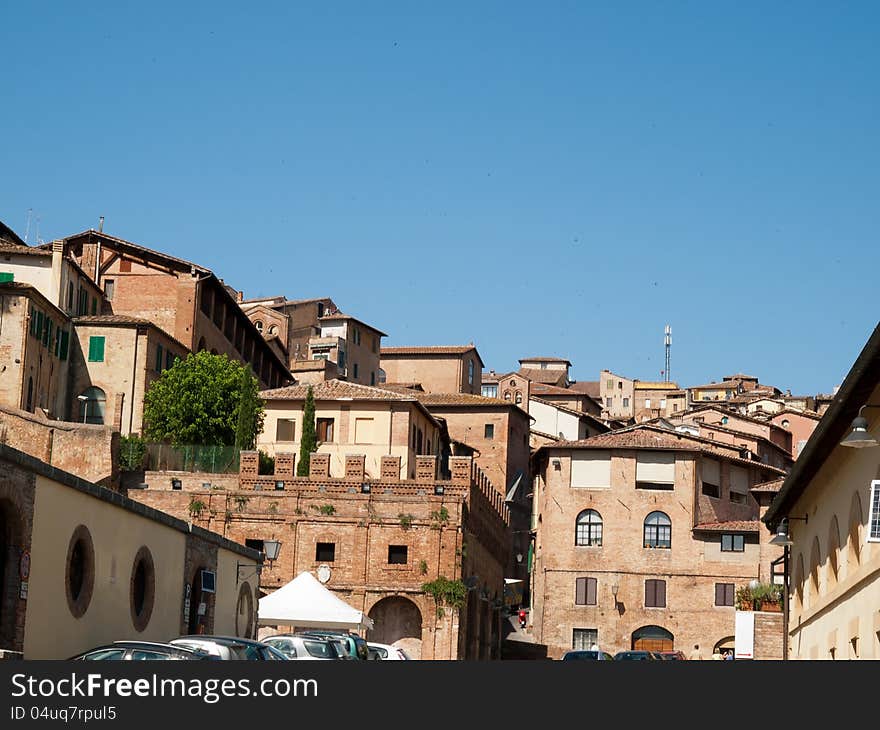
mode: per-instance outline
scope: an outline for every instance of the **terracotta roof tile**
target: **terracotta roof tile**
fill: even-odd
[[[126,315],[88,315],[82,316],[72,317],[73,324],[94,325],[106,324],[109,325],[128,325],[155,326],[152,322],[146,319],[134,317]]]
[[[548,384],[557,385],[565,380],[566,374],[564,370],[538,369],[521,368],[517,374],[532,381]]]
[[[562,395],[570,397],[585,397],[587,394],[569,389],[545,383],[533,383],[530,390],[531,393],[544,396]]]
[[[560,441],[556,446],[568,448],[587,447],[599,449],[612,448],[635,449],[650,449],[696,451],[701,451],[700,446],[682,435],[671,432],[660,432],[652,429],[638,428],[629,428],[612,432],[577,441]]]
[[[413,401],[417,399],[413,396],[406,396],[383,388],[367,386],[334,379],[311,385],[315,400],[369,400],[392,401]],[[305,400],[309,385],[294,385],[280,388],[264,390],[260,393],[261,397],[267,400]]]
[[[570,361],[564,358],[554,357],[528,357],[526,358],[522,358],[518,360],[519,363],[530,362],[564,363],[570,365],[572,365]]]
[[[333,321],[338,320],[348,320],[356,322],[386,338],[388,335],[375,327],[351,315],[338,311],[331,313],[327,312],[322,316],[318,318],[319,322]]]
[[[769,493],[777,493],[781,488],[784,481],[784,477],[779,477],[779,478],[765,482],[760,483],[753,486],[750,491],[754,492]]]
[[[418,400],[428,407],[435,406],[462,406],[491,407],[496,408],[500,406],[514,408],[518,408],[512,402],[497,398],[491,398],[478,395],[455,393],[415,393]]]
[[[0,238],[0,253],[5,254],[9,254],[51,257],[52,253],[51,250],[42,249],[25,245],[18,244]]]
[[[399,355],[403,356],[410,355],[458,355],[466,353],[476,349],[472,344],[465,346],[434,346],[412,347],[382,347],[380,350],[380,356],[391,355],[389,356]]]
[[[719,532],[762,532],[762,523],[758,520],[736,520],[734,521],[716,522],[699,524],[694,526],[692,530],[696,530]]]

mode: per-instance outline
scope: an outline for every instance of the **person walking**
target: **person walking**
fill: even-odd
[[[693,649],[690,653],[688,657],[689,660],[703,660],[703,656],[700,650],[699,644],[695,644]]]
[[[725,658],[724,657],[721,652],[720,648],[716,647],[711,657],[712,660],[722,660]]]

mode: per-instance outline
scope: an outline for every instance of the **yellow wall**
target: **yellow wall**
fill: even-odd
[[[25,659],[63,659],[103,643],[127,639],[167,641],[180,634],[184,579],[185,533],[41,476],[37,476],[34,521],[24,648]],[[92,598],[84,615],[77,619],[69,612],[66,594],[65,571],[69,543],[76,526],[84,524],[91,533],[95,555],[95,577]],[[130,605],[130,581],[135,555],[143,544],[151,550],[155,572],[155,595],[152,614],[145,631],[138,633],[132,623]],[[214,630],[228,629],[230,615],[233,620],[237,593],[235,585],[235,554],[221,549],[219,560],[223,576],[218,574],[216,602],[218,618]]]

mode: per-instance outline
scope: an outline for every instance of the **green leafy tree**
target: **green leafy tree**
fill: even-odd
[[[240,443],[253,444],[263,425],[264,405],[258,394],[258,385],[249,368],[223,355],[213,355],[206,351],[188,355],[185,360],[177,359],[172,367],[164,371],[158,379],[151,384],[145,395],[144,404],[145,435],[151,440],[170,443],[174,445],[232,445]],[[252,381],[245,386],[245,379]]]
[[[303,422],[299,458],[297,468],[297,476],[308,476],[309,470],[310,454],[317,450],[317,442],[315,422],[315,408],[313,390],[311,386],[308,386],[306,396],[303,413]]]
[[[238,419],[235,440],[235,444],[238,450],[253,450],[256,445],[256,439],[262,428],[263,416],[263,404],[259,395],[259,383],[247,367],[241,367],[239,386],[240,396],[238,410]]]

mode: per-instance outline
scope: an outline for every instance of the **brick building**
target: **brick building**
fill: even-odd
[[[778,469],[738,458],[728,449],[651,426],[637,426],[576,442],[552,444],[538,450],[535,459],[535,513],[536,547],[533,577],[532,620],[536,638],[557,658],[567,649],[588,647],[595,641],[609,653],[631,648],[686,649],[696,643],[706,647],[730,643],[734,632],[734,597],[736,588],[769,571],[769,560],[778,556],[758,521],[760,505],[750,488],[782,474]]]
[[[466,346],[386,347],[381,348],[380,363],[383,373],[380,381],[388,384],[417,383],[428,393],[444,393],[481,394],[481,388],[483,363],[475,346],[471,344]]]
[[[308,345],[310,338],[320,336],[320,319],[327,312],[336,311],[336,306],[329,297],[295,300],[289,300],[282,296],[252,299],[240,299],[239,305],[266,339],[278,336],[287,354],[289,367],[292,371],[295,363],[308,360]]]
[[[533,382],[567,388],[571,383],[569,374],[571,362],[564,358],[552,357],[532,357],[519,359],[520,368],[519,373]]]
[[[436,457],[418,456],[415,480],[400,480],[400,456],[383,456],[382,478],[372,480],[364,473],[365,454],[348,456],[343,477],[330,477],[328,454],[312,454],[309,477],[294,477],[295,454],[277,454],[273,476],[258,476],[256,452],[242,452],[240,476],[232,483],[216,480],[206,487],[203,475],[180,480],[180,489],[174,491],[167,474],[147,473],[148,488],[131,493],[137,500],[259,549],[267,538],[283,541],[281,555],[263,575],[262,586],[267,591],[280,587],[304,570],[314,572],[326,565],[327,587],[375,621],[366,638],[398,645],[422,659],[488,659],[499,657],[504,566],[509,553],[508,514],[502,498],[467,457],[452,457],[450,480],[438,480]],[[421,586],[440,577],[462,581],[468,588],[466,604],[460,613],[447,607],[442,612]]]
[[[249,364],[263,387],[278,387],[291,381],[288,364],[266,341],[241,308],[228,287],[207,268],[95,230],[89,230],[64,239],[65,255],[71,257],[93,280],[104,293],[108,313],[148,320],[190,351],[208,350],[215,354],[224,354],[237,361]]]
[[[792,457],[796,460],[805,447],[811,435],[818,425],[821,418],[816,412],[785,409],[769,417],[768,422],[791,433],[791,441],[790,452]]]
[[[387,335],[379,330],[351,316],[338,311],[325,312],[319,319],[320,333],[308,340],[308,360],[323,359],[336,364],[336,372],[333,377],[364,385],[373,386],[380,382],[380,354],[381,338]]]

